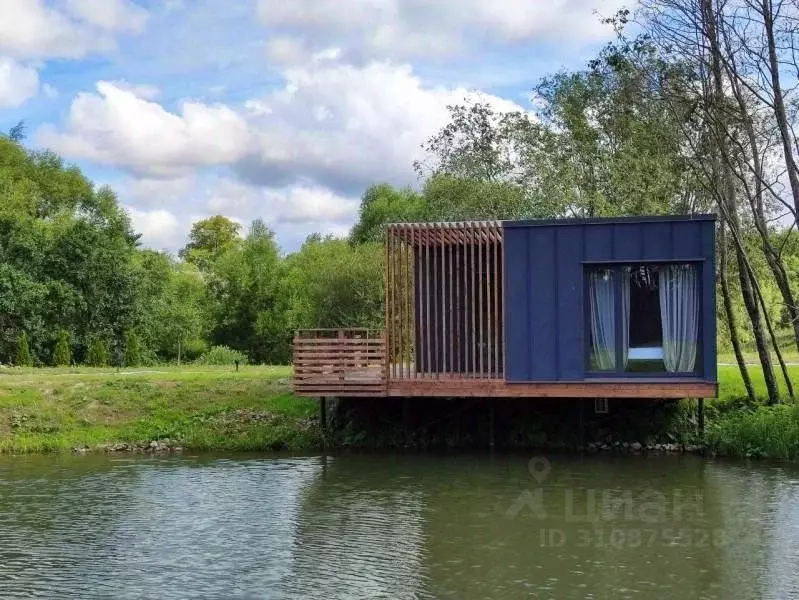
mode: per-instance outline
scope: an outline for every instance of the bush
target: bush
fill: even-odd
[[[180,357],[182,362],[191,362],[196,360],[209,350],[209,344],[204,340],[200,338],[195,338],[184,341],[181,345],[181,355]]]
[[[68,331],[62,329],[59,332],[53,355],[53,362],[54,366],[69,366],[71,362],[70,337]]]
[[[799,457],[799,407],[792,405],[783,404],[772,406],[759,406],[753,409],[723,414],[711,424],[706,433],[706,440],[709,447],[722,454],[730,456],[757,457],[788,459]]]
[[[135,367],[142,364],[142,356],[140,340],[137,334],[133,332],[128,332],[125,337],[124,366],[129,367]]]
[[[237,361],[241,364],[247,364],[247,358],[243,353],[225,346],[215,346],[201,355],[196,361],[197,364],[204,365],[232,365]]]
[[[86,363],[88,366],[100,367],[108,366],[110,358],[108,343],[100,339],[95,339],[91,341],[87,354]]]
[[[33,366],[34,362],[30,349],[28,337],[26,332],[23,332],[19,338],[15,362],[16,366],[24,366],[29,367]]]

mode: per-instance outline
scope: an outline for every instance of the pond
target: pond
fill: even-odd
[[[691,457],[586,457],[514,455],[351,455],[329,456],[195,456],[173,457],[40,456],[0,458],[0,598],[380,598],[799,598],[799,469],[764,463],[735,463]]]

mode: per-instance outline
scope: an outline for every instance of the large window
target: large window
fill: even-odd
[[[678,264],[638,264],[591,267],[587,270],[587,326],[589,343],[588,354],[589,371],[602,373],[693,374],[697,372],[700,358],[699,270],[695,264],[682,263]]]

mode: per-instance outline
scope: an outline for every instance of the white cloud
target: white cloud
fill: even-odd
[[[97,93],[80,93],[72,102],[66,122],[62,127],[44,126],[37,131],[36,141],[71,158],[89,159],[102,164],[119,166],[140,176],[159,177],[185,176],[202,166],[231,166],[246,182],[278,189],[289,185],[326,186],[346,195],[360,194],[365,187],[378,180],[407,185],[415,180],[412,168],[413,160],[421,156],[420,144],[448,121],[447,105],[461,102],[472,93],[464,88],[427,87],[410,68],[377,61],[360,68],[338,62],[334,51],[320,54],[306,66],[287,69],[285,86],[264,96],[251,99],[238,111],[226,105],[182,102],[177,113],[141,96],[143,91],[127,84],[98,82]],[[515,103],[486,94],[481,98],[500,110],[522,110]]]
[[[0,108],[11,108],[19,106],[37,94],[39,87],[39,78],[36,69],[22,65],[9,58],[0,57]]]
[[[182,204],[185,200],[194,190],[197,185],[196,179],[190,176],[174,178],[126,178],[114,187],[123,194],[125,199],[146,206],[177,205]]]
[[[67,0],[66,4],[67,8],[72,14],[90,24],[109,31],[126,31],[138,33],[143,30],[148,18],[148,12],[129,0]]]
[[[339,195],[324,187],[300,184],[277,188],[253,186],[230,178],[221,178],[207,187],[205,205],[210,214],[219,213],[239,218],[243,222],[249,222],[256,218],[262,218],[269,224],[297,223],[316,224],[348,224],[353,221],[359,205],[358,199]]]
[[[579,45],[607,37],[613,33],[601,23],[596,11],[608,17],[624,5],[624,0],[494,0],[490,3],[483,0],[344,0],[336,2],[320,2],[316,0],[295,0],[291,2],[258,0],[258,15],[261,22],[273,29],[286,28],[303,32],[298,44],[344,45],[348,53],[362,58],[451,56],[462,52],[476,40],[511,43],[538,40],[569,42]]]
[[[140,98],[147,100],[154,100],[161,92],[157,86],[146,84],[137,84],[131,83],[123,79],[108,82],[117,89],[127,91]]]
[[[125,31],[140,32],[146,19],[146,11],[127,0],[69,0],[67,4],[71,11],[59,10],[41,0],[3,0],[0,22],[0,53],[19,58],[80,58],[91,52],[111,50],[114,46],[113,32]]]
[[[143,210],[130,206],[126,206],[134,230],[142,234],[141,241],[143,245],[157,249],[168,249],[173,250],[180,246],[182,239],[186,237],[186,232],[177,217],[167,209]]]
[[[251,112],[250,121],[257,135],[257,150],[236,163],[237,172],[251,182],[261,185],[280,186],[305,182],[332,187],[336,191],[351,194],[376,181],[389,181],[396,184],[407,184],[413,182],[412,161],[421,156],[420,144],[448,121],[447,105],[460,103],[471,94],[469,90],[425,86],[409,67],[376,62],[360,67],[325,61],[319,61],[286,71],[287,82],[283,88],[261,98],[252,99],[247,105]],[[521,110],[520,105],[486,94],[482,99],[500,110]]]
[[[179,114],[169,112],[160,105],[139,96],[133,91],[108,82],[97,82],[97,93],[81,93],[72,102],[65,127],[61,130],[45,125],[36,133],[38,142],[70,157],[88,159],[102,164],[120,166],[139,174],[161,177],[177,176],[203,165],[229,164],[243,157],[249,147],[250,135],[246,121],[229,107],[219,104],[212,105],[186,101],[181,104]]]

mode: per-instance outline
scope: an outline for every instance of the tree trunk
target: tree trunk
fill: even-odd
[[[719,230],[719,269],[718,273],[722,294],[724,310],[727,320],[730,339],[741,376],[745,386],[749,400],[753,403],[757,400],[754,389],[742,351],[738,334],[737,319],[733,309],[727,274],[727,251],[726,228],[725,223],[722,219]]]
[[[753,287],[741,235],[740,221],[737,213],[736,190],[731,168],[732,162],[730,152],[724,104],[724,85],[721,64],[721,56],[717,28],[717,14],[713,5],[713,0],[702,0],[701,5],[704,32],[710,47],[710,71],[712,90],[708,112],[715,130],[716,141],[722,161],[720,188],[718,194],[720,211],[729,226],[734,242],[742,296],[752,327],[755,343],[762,367],[770,405],[779,401],[778,389],[759,308]]]
[[[799,349],[799,309],[792,291],[786,268],[781,255],[772,245],[765,217],[763,203],[763,181],[764,175],[762,161],[760,157],[760,149],[753,123],[737,80],[739,76],[734,62],[729,61],[732,88],[741,112],[741,120],[747,135],[751,155],[755,189],[753,194],[748,194],[755,227],[759,235],[765,258],[780,292],[794,331],[794,338],[797,349]]]
[[[793,197],[794,206],[797,212],[797,222],[799,225],[799,174],[793,155],[793,149],[791,141],[791,135],[781,85],[778,60],[774,30],[774,20],[772,0],[762,0],[762,12],[764,29],[768,47],[769,73],[771,81],[774,114],[782,143],[785,163]]]

